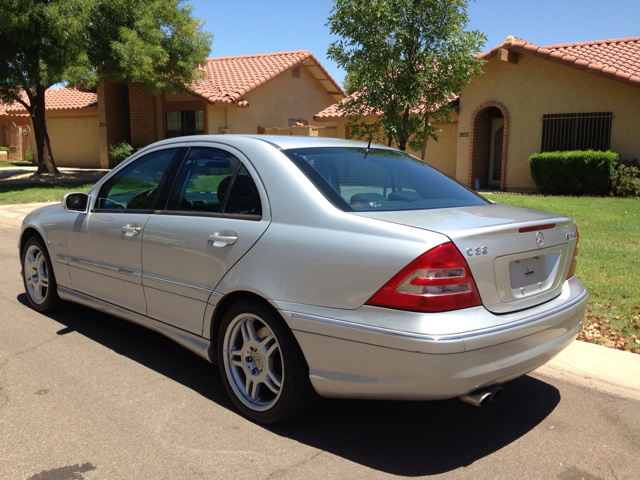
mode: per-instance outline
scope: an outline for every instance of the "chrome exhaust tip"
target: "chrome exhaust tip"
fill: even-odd
[[[495,386],[484,387],[464,395],[457,397],[464,402],[468,403],[475,406],[480,407],[488,400],[492,401],[497,399],[501,395],[503,388],[498,385],[493,385]]]

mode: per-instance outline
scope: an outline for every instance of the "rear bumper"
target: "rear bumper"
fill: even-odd
[[[310,369],[310,378],[317,392],[326,397],[426,400],[452,398],[485,386],[502,383],[525,374],[546,363],[574,340],[581,327],[588,296],[583,286],[575,277],[566,282],[559,297],[540,306],[520,312],[497,316],[480,307],[439,314],[419,314],[365,306],[353,311],[279,303],[280,312],[292,329],[304,353]]]

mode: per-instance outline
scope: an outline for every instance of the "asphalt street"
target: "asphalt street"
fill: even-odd
[[[505,385],[503,396],[487,407],[477,408],[456,400],[433,402],[391,402],[326,400],[306,416],[276,427],[263,427],[250,422],[236,412],[224,393],[217,368],[158,334],[122,320],[73,304],[52,315],[42,315],[29,308],[19,273],[20,268],[16,245],[20,229],[0,227],[0,479],[181,479],[382,478],[409,477],[503,479],[640,479],[640,402],[533,373]]]

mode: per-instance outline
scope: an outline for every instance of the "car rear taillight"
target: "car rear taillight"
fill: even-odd
[[[369,305],[412,311],[431,312],[449,311],[481,305],[480,297],[468,266],[464,258],[452,243],[448,242],[430,250],[409,264],[377,291],[365,304]]]
[[[576,271],[577,264],[578,248],[579,236],[577,224],[576,225],[576,242],[572,259],[569,271],[567,276],[567,280],[568,279],[574,275],[575,275]]]

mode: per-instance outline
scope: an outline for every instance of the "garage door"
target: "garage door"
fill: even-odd
[[[456,172],[457,143],[458,129],[458,122],[452,122],[450,123],[434,123],[433,125],[443,131],[438,134],[438,142],[430,138],[427,143],[425,162],[442,172],[455,178]]]
[[[58,167],[87,167],[100,168],[100,162],[98,142],[98,115],[89,117],[59,117],[47,118],[47,124],[54,161]]]

